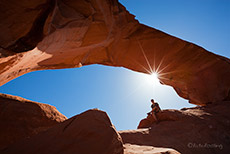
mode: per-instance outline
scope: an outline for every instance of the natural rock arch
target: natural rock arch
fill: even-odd
[[[51,69],[72,68],[92,64],[99,64],[113,66],[124,67],[135,71],[147,73],[152,69],[160,73],[160,79],[162,83],[172,86],[180,96],[190,101],[190,103],[204,105],[210,102],[216,102],[229,99],[230,87],[230,60],[224,57],[219,56],[209,52],[193,43],[187,42],[150,27],[141,24],[116,0],[57,0],[42,0],[28,1],[4,0],[0,2],[2,13],[0,17],[1,22],[0,27],[0,48],[1,55],[0,64],[0,79],[1,85],[19,76],[32,71],[38,70]]]

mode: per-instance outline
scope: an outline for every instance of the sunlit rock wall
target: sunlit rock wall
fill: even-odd
[[[0,65],[0,79],[1,85],[19,76],[32,71],[38,70],[51,69],[72,68],[92,64],[99,64],[124,67],[135,71],[147,73],[157,71],[160,75],[159,77],[162,83],[172,86],[180,96],[190,101],[190,103],[203,105],[207,103],[220,101],[225,99],[229,99],[230,87],[230,59],[213,54],[198,46],[169,35],[153,28],[141,24],[116,0],[46,0],[37,0],[31,1],[23,0],[19,1],[15,0],[2,0],[0,3],[1,16],[0,14],[0,50],[1,54]]]

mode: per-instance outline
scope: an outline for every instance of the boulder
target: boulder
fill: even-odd
[[[215,104],[210,104],[206,106],[202,107],[197,107],[180,110],[164,110],[158,115],[159,119],[159,123],[152,123],[149,128],[144,128],[135,130],[131,130],[119,131],[125,145],[126,144],[143,145],[157,147],[169,147],[174,149],[181,153],[192,154],[205,154],[212,153],[225,154],[230,151],[230,117],[229,113],[230,103],[228,100],[223,102],[219,102]]]
[[[149,128],[152,124],[156,122],[154,118],[150,115],[147,116],[147,117],[141,120],[137,128],[139,129],[142,128]]]
[[[184,114],[183,110],[177,110],[170,109],[166,110],[162,110],[156,114],[156,116],[158,120],[157,122],[154,118],[153,118],[151,114],[148,114],[147,117],[141,120],[137,128],[139,129],[142,128],[148,128],[152,126],[154,124],[158,124],[159,122],[166,121],[177,121],[183,119],[188,119],[188,117]]]
[[[120,136],[116,131],[114,127],[111,123],[109,118],[105,112],[95,109],[89,110],[81,114],[75,116],[55,126],[28,139],[25,139],[10,146],[1,151],[0,153],[5,154],[13,154],[17,153],[30,154],[61,154],[59,153],[68,154],[75,154],[73,153],[82,154],[123,154],[123,147],[122,140]]]
[[[201,105],[230,99],[230,60],[226,58],[212,53],[199,46],[172,36],[158,30],[139,23],[132,14],[131,14],[116,0],[77,0],[60,0],[56,1],[52,0],[35,0],[31,1],[25,0],[1,0],[0,5],[1,14],[0,17],[1,24],[0,25],[0,84],[1,85],[19,76],[32,71],[50,69],[73,68],[91,64],[99,64],[120,67],[124,67],[139,72],[147,73],[158,72],[161,83],[172,86],[179,96],[189,100],[190,103]]]
[[[20,97],[3,94],[0,94],[0,145],[0,149],[5,149],[8,145],[25,138],[28,138],[39,133],[40,132],[44,131],[66,120],[67,118],[63,115],[53,106],[46,104],[39,103],[27,100]]]

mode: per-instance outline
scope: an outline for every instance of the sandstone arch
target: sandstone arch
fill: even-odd
[[[150,71],[150,66],[154,71],[154,66],[161,74],[160,79],[162,83],[172,86],[180,96],[190,101],[190,103],[204,105],[210,102],[216,102],[229,99],[230,91],[230,60],[207,51],[201,47],[189,42],[187,42],[150,27],[141,24],[116,0],[80,0],[76,1],[72,0],[35,0],[30,2],[26,0],[19,1],[13,0],[2,0],[0,3],[1,8],[0,41],[0,50],[1,54],[0,65],[0,79],[1,85],[19,76],[32,71],[48,69],[72,68],[92,64],[98,64],[128,68],[135,71],[147,73]]]

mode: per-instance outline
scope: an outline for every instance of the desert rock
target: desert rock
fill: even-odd
[[[116,131],[114,127],[111,123],[109,118],[105,112],[95,109],[89,110],[81,114],[75,116],[55,126],[28,139],[25,139],[10,146],[1,151],[0,152],[4,154],[12,154],[16,153],[31,154],[58,154],[56,153],[71,154],[75,153],[84,154],[123,154],[123,147],[122,140],[120,136]]]
[[[0,63],[0,83],[1,85],[19,76],[32,71],[48,69],[72,68],[92,64],[99,64],[119,67],[123,67],[140,72],[149,73],[156,70],[160,75],[161,83],[172,86],[180,96],[190,101],[190,103],[202,105],[230,99],[230,60],[226,58],[212,53],[199,46],[172,36],[153,28],[141,24],[117,0],[80,0],[76,2],[75,0],[36,0],[32,1],[22,0],[1,0],[0,5],[1,13],[0,18],[1,22],[0,27],[0,50],[1,54]]]
[[[3,149],[9,145],[24,138],[28,138],[56,125],[61,122],[65,121],[67,118],[63,115],[53,106],[46,104],[39,103],[30,101],[22,98],[20,97],[3,94],[0,94],[0,145],[0,149]]]
[[[154,123],[148,128],[141,129],[135,130],[128,130],[119,132],[122,137],[124,143],[129,144],[144,145],[158,147],[169,147],[174,149],[181,153],[190,154],[206,154],[212,153],[225,154],[229,152],[230,148],[230,117],[229,112],[230,104],[229,100],[224,102],[219,102],[216,104],[211,104],[204,107],[199,107],[189,108],[181,110],[164,110],[158,115],[159,123]]]
[[[136,145],[128,144],[124,144],[124,154],[181,154],[175,150],[168,148],[158,148],[150,146],[144,146]]]

